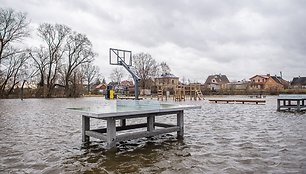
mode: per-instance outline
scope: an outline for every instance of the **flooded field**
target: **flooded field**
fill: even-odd
[[[54,99],[27,99],[23,101],[15,99],[0,100],[0,173],[128,173],[306,173],[306,113],[276,112],[276,97],[267,97],[266,105],[244,104],[216,104],[206,101],[187,101],[181,103],[188,104],[202,105],[202,109],[185,111],[185,137],[183,141],[178,141],[175,134],[169,134],[157,137],[138,139],[119,144],[116,152],[104,150],[104,143],[96,139],[91,139],[92,143],[86,144],[81,143],[81,115],[70,111],[65,108],[99,105],[104,102],[104,98]],[[165,122],[174,122],[176,117],[169,116],[156,118]],[[92,120],[92,126],[106,125],[103,121]],[[142,122],[140,118],[135,122]],[[225,96],[231,98],[235,96]]]

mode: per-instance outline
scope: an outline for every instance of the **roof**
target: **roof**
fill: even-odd
[[[176,76],[170,73],[165,73],[161,74],[161,77],[176,77]]]
[[[101,89],[99,88],[105,89],[106,88],[106,84],[103,83],[98,85],[94,88],[97,89]]]
[[[282,85],[286,85],[289,83],[283,79],[281,78],[283,77],[275,76],[270,76],[274,81]]]
[[[306,85],[306,77],[294,77],[291,83],[292,86],[301,85]]]
[[[212,75],[208,76],[208,78],[206,80],[205,84],[225,84],[229,83],[229,81],[226,75],[222,75],[220,74],[218,75]],[[212,81],[215,80],[214,82]]]
[[[270,75],[256,75],[250,78],[251,79],[252,79],[258,76],[263,78],[268,79]]]

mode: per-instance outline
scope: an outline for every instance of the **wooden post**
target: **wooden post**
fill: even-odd
[[[90,118],[86,116],[82,115],[82,142],[89,142],[89,136],[86,135],[86,131],[90,130]]]
[[[280,99],[277,99],[277,111],[280,111]]]
[[[177,126],[179,127],[179,131],[177,131],[177,137],[179,138],[183,138],[184,132],[184,111],[182,110],[183,111],[179,111],[177,114]]]
[[[114,118],[110,117],[111,118],[107,118],[107,144],[106,148],[109,149],[110,149],[116,146],[116,123]]]
[[[147,119],[147,131],[152,132],[154,130],[155,130],[154,124],[155,118],[155,116],[148,116]]]

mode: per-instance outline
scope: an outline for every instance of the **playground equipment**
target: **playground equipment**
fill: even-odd
[[[177,85],[175,90],[174,93],[173,100],[177,101],[181,101],[184,100],[184,102],[186,97],[185,86],[183,85]]]
[[[163,101],[164,99],[164,97],[166,101],[168,97],[169,99],[169,95],[167,95],[167,91],[169,94],[169,91],[173,91],[173,100],[176,101],[185,101],[188,95],[191,101],[192,100],[204,100],[204,97],[201,91],[201,87],[200,84],[196,83],[192,83],[192,84],[185,85],[181,84],[173,86],[163,85],[157,85],[157,100],[159,100]]]
[[[164,91],[162,86],[157,86],[157,100],[159,100],[163,101],[163,93]]]
[[[176,101],[185,101],[187,97],[185,96],[189,96],[190,98],[190,100],[204,100],[204,97],[201,91],[200,84],[195,83],[193,84],[184,85],[182,84],[176,85],[173,89],[174,93],[173,94],[173,100]],[[157,87],[157,99],[163,101],[164,96],[167,101],[167,97],[168,97],[166,92],[168,92],[164,90],[167,89],[169,90],[169,86],[165,86],[159,85]]]
[[[115,98],[115,94],[112,86],[107,86],[105,95],[105,99],[114,99]]]
[[[120,65],[124,67],[132,76],[134,81],[135,87],[135,99],[137,100],[139,99],[138,84],[140,80],[140,77],[136,74],[135,69],[132,65],[132,52],[130,51],[118,49],[110,48],[109,53],[109,60],[111,65]]]
[[[190,100],[194,99],[195,100],[200,99],[198,100],[202,100],[204,98],[200,88],[200,84],[196,83],[191,83],[193,84],[185,85],[185,89],[186,93],[190,96]]]

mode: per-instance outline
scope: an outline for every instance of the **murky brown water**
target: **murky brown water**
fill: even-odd
[[[294,113],[276,112],[276,102],[275,97],[267,97],[267,105],[217,104],[212,104],[207,101],[183,102],[187,104],[197,104],[203,107],[199,110],[185,111],[185,137],[183,141],[177,141],[174,135],[166,135],[149,139],[145,138],[131,141],[118,145],[117,152],[108,152],[103,149],[103,142],[95,139],[89,144],[82,144],[81,139],[81,116],[65,108],[98,105],[104,98],[56,99],[27,99],[23,101],[17,100],[0,100],[0,173],[122,173],[126,172],[135,173],[306,173],[306,113]],[[166,122],[175,122],[175,117],[168,116],[157,118]],[[93,126],[103,125],[102,121],[92,121]],[[139,118],[136,122],[142,122]]]

